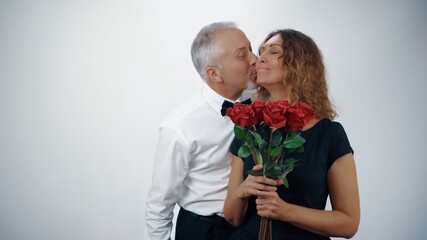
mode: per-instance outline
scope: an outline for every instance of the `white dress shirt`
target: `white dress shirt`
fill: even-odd
[[[229,175],[231,168],[231,156],[228,150],[234,136],[233,129],[234,125],[228,117],[223,117],[220,112],[224,98],[212,90],[207,84],[203,84],[200,90],[168,115],[160,125],[157,149],[155,158],[152,185],[149,191],[146,208],[146,224],[148,233],[151,240],[164,239],[170,239],[173,215],[175,204],[189,211],[206,216],[215,214],[223,216],[223,206],[226,195]]]

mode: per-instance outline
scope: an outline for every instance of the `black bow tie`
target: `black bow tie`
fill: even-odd
[[[234,106],[234,103],[230,102],[231,101],[224,100],[223,105],[222,103],[221,114],[223,116],[227,115],[226,114],[226,110],[229,108]],[[252,104],[251,99],[247,99],[241,102],[238,103],[245,104]]]

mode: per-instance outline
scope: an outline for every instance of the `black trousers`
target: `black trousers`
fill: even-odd
[[[234,230],[232,226],[222,217],[216,215],[208,216],[201,216],[194,213],[181,208],[177,218],[175,236],[175,240],[224,240],[228,239]]]

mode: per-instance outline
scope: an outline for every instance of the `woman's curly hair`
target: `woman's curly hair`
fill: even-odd
[[[326,74],[322,54],[315,43],[311,38],[300,32],[292,29],[284,29],[271,32],[266,38],[263,43],[267,42],[272,37],[279,34],[283,40],[282,48],[284,52],[283,57],[284,76],[283,83],[292,85],[291,97],[291,104],[295,104],[298,102],[303,102],[309,104],[319,119],[326,118],[333,120],[337,115],[332,105],[328,96],[328,88],[326,78]],[[257,95],[260,100],[270,100],[270,93],[264,88],[259,85]]]

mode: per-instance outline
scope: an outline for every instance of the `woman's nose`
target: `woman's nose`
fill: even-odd
[[[266,61],[266,59],[263,54],[260,54],[257,59],[258,62],[262,62],[265,63]]]

